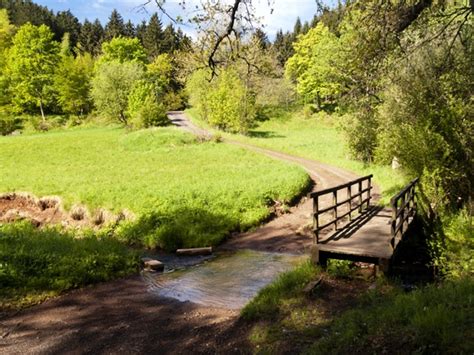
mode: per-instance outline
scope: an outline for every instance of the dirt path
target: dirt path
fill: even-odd
[[[151,294],[141,276],[137,276],[110,282],[71,292],[18,313],[0,316],[0,354],[40,353],[57,354],[69,353],[80,354],[87,353],[102,354],[133,353],[185,354],[214,353],[249,353],[252,349],[247,341],[248,325],[239,320],[237,311],[206,307],[159,298]],[[308,226],[311,220],[311,202],[304,197],[291,211],[250,232],[232,236],[221,249],[249,249],[296,253],[302,253],[312,244]],[[303,166],[315,182],[315,188],[322,188],[344,182],[356,177],[351,173],[317,162],[233,141],[226,142],[262,153],[275,158],[292,162]],[[208,135],[206,131],[195,126],[180,112],[170,114],[173,123],[195,134]],[[335,295],[341,290],[333,289]]]

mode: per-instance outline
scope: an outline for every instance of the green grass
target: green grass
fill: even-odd
[[[111,238],[100,238],[90,232],[86,233],[79,239],[73,232],[67,232],[52,228],[38,229],[25,222],[13,224],[7,224],[0,227],[0,309],[19,308],[36,303],[67,290],[127,275],[137,271],[140,261],[137,253],[131,251],[121,243]]]
[[[113,231],[118,238],[131,244],[153,247],[159,246],[169,250],[179,247],[188,247],[218,244],[231,230],[247,229],[270,215],[268,206],[275,200],[289,201],[304,190],[309,182],[307,176],[301,168],[277,161],[237,147],[210,142],[199,143],[190,135],[173,128],[159,128],[128,133],[120,128],[90,128],[0,138],[0,192],[27,191],[39,196],[60,195],[67,209],[76,203],[85,204],[91,211],[100,207],[116,212],[127,208],[139,216],[137,221],[123,224]]]
[[[345,142],[345,137],[338,127],[337,116],[320,114],[307,118],[300,112],[289,112],[279,110],[269,112],[270,119],[259,123],[257,128],[250,131],[248,136],[224,134],[224,136],[263,147],[319,161],[343,168],[361,175],[374,174],[374,182],[380,186],[382,191],[382,203],[386,204],[393,195],[400,190],[407,181],[405,177],[398,171],[393,171],[391,167],[374,164],[365,164],[351,158]],[[201,125],[207,126],[198,116],[195,110],[187,111],[194,121]]]
[[[395,284],[379,278],[376,288],[361,294],[354,299],[352,308],[339,310],[342,304],[338,296],[330,292],[331,284],[330,279],[337,280],[325,273],[322,287],[310,298],[301,291],[306,284],[321,274],[308,262],[280,276],[276,281],[260,291],[258,295],[241,311],[242,318],[250,322],[251,329],[247,336],[258,353],[283,353],[288,352],[316,354],[377,353],[397,353],[403,345],[403,353],[437,353],[470,354],[474,348],[474,282],[472,278],[463,278],[425,286],[409,293],[405,292]]]
[[[332,323],[329,329],[329,335],[315,342],[307,352],[316,354],[327,353],[373,353],[398,352],[403,344],[403,353],[423,353],[430,354],[435,353],[470,354],[474,349],[474,281],[470,279],[461,279],[446,282],[441,285],[431,285],[407,294],[395,292],[385,296],[374,297],[370,302],[357,309],[348,311]]]
[[[308,282],[315,278],[317,273],[317,269],[309,260],[302,263],[291,271],[281,274],[276,280],[266,287],[261,290],[241,311],[241,316],[247,320],[272,319],[279,316],[280,308],[286,299],[290,299],[298,295]]]

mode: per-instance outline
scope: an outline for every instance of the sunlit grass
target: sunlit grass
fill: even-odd
[[[41,196],[48,195],[59,195],[68,209],[77,202],[86,205],[91,211],[100,207],[116,212],[127,208],[138,216],[138,223],[124,225],[116,231],[121,239],[137,244],[153,247],[158,245],[167,249],[183,246],[216,245],[229,231],[249,228],[269,215],[269,205],[274,200],[288,201],[303,191],[309,182],[307,176],[302,169],[234,146],[209,142],[199,143],[190,135],[173,128],[160,128],[129,133],[119,128],[93,128],[80,130],[64,131],[0,138],[0,192],[25,191]]]
[[[306,118],[300,111],[290,112],[276,110],[269,113],[269,120],[257,123],[257,127],[250,131],[248,136],[223,134],[227,137],[282,152],[319,161],[343,168],[361,175],[373,174],[375,183],[381,187],[382,193],[382,203],[388,203],[391,197],[399,191],[407,181],[401,172],[394,170],[389,166],[374,164],[365,164],[352,158],[349,153],[343,132],[339,128],[338,116],[321,114]],[[188,114],[201,125],[205,125],[194,110],[187,110]]]

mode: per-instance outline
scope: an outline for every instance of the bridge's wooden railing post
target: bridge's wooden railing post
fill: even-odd
[[[314,236],[315,240],[313,241],[315,244],[319,243],[319,196],[316,196],[313,200],[313,223],[315,231]]]
[[[363,202],[362,193],[362,181],[359,181],[358,186],[359,202],[359,213],[363,212],[362,211],[362,200]]]
[[[334,208],[333,212],[334,224],[334,229],[337,230],[338,214],[338,212],[337,207],[338,209],[337,200],[337,190],[333,191],[333,204]]]
[[[347,189],[348,202],[348,206],[347,208],[349,212],[349,221],[352,221],[352,191],[351,186],[348,186]]]

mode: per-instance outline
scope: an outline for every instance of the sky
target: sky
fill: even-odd
[[[81,22],[85,19],[93,20],[97,18],[105,25],[111,12],[115,7],[127,22],[129,19],[136,24],[144,20],[148,20],[152,13],[158,10],[154,5],[150,4],[146,6],[144,11],[141,5],[147,1],[145,0],[33,0],[38,4],[46,6],[55,12],[69,9]],[[284,31],[291,30],[298,16],[303,21],[311,21],[316,11],[316,5],[315,0],[273,0],[273,5],[269,8],[267,0],[254,0],[257,15],[262,18],[262,22],[265,31],[268,35],[270,39],[274,39],[275,34],[280,28]],[[180,14],[182,15],[183,10],[178,3],[182,0],[167,0],[165,4],[167,11],[173,16]],[[186,11],[190,12],[194,4],[200,0],[186,0]],[[193,36],[195,32],[190,26],[181,27],[186,34]],[[169,21],[165,15],[160,14],[163,23],[167,24]],[[273,13],[270,12],[272,7]]]

